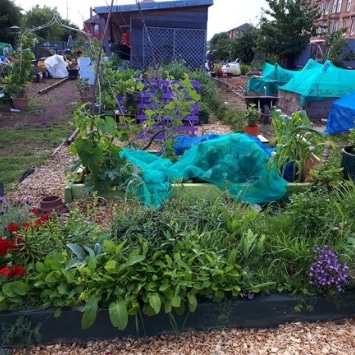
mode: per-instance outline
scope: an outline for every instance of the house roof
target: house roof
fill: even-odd
[[[249,23],[244,23],[244,24],[230,30],[229,29],[229,33],[231,31],[240,31],[245,30],[249,28],[253,27],[253,25]]]
[[[127,12],[132,12],[140,10],[144,11],[145,10],[161,10],[181,8],[195,7],[204,6],[209,6],[213,5],[213,0],[174,0],[172,1],[167,1],[161,2],[163,1],[157,2],[159,1],[148,2],[144,1],[139,3],[139,9],[137,3],[126,5],[117,5],[112,7],[112,13]],[[99,15],[107,14],[109,11],[109,6],[99,6],[94,8],[95,13]]]

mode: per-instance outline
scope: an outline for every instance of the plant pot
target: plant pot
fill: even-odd
[[[74,80],[76,80],[78,78],[79,74],[79,69],[77,68],[69,69],[69,68],[67,69],[68,73],[69,79]]]
[[[67,208],[60,197],[55,195],[51,195],[44,197],[40,202],[40,206],[39,210],[40,214],[44,215],[45,214],[49,214],[53,212],[60,214],[67,212]]]
[[[258,136],[260,132],[260,128],[259,125],[251,126],[245,125],[244,129],[245,133],[246,133],[253,136]]]
[[[88,96],[87,97],[83,96],[81,97],[80,98],[81,102],[84,103],[90,103],[92,101],[92,97]]]
[[[13,108],[17,109],[23,111],[21,110],[26,110],[28,106],[28,98],[22,98],[24,97],[18,98],[16,97],[12,97],[12,104]]]
[[[341,152],[342,156],[341,161],[341,167],[343,167],[343,172],[344,178],[350,180],[355,181],[355,147],[353,146],[348,146],[343,148]]]

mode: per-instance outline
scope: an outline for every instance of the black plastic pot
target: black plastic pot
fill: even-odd
[[[343,170],[344,178],[350,180],[355,181],[355,146],[348,146],[343,148],[341,152],[342,154],[341,163],[341,167],[343,167]]]

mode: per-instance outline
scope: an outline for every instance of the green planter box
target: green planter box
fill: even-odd
[[[236,299],[220,303],[211,302],[199,303],[195,311],[196,312],[173,316],[177,326],[173,328],[168,315],[164,313],[153,316],[137,317],[137,323],[135,317],[131,317],[125,330],[121,331],[111,325],[107,310],[98,311],[96,320],[90,328],[83,330],[81,326],[82,313],[78,310],[67,309],[57,318],[53,317],[54,309],[14,312],[0,312],[0,327],[7,328],[15,323],[20,316],[31,323],[31,329],[40,325],[41,343],[87,341],[120,338],[131,336],[153,336],[194,329],[201,331],[222,328],[271,328],[287,322],[306,322],[343,319],[355,316],[355,291],[348,291],[342,295],[336,304],[323,297],[276,295],[260,296],[256,295],[254,299]],[[14,344],[8,343],[2,346],[11,346]]]
[[[221,195],[222,191],[216,186],[212,184],[206,183],[182,183],[180,184],[173,184],[173,196],[175,197],[208,198],[216,198]],[[68,184],[65,188],[64,194],[65,202],[69,203],[77,199],[82,199],[88,196],[84,191],[84,184]],[[289,183],[287,186],[287,195],[300,192],[305,191],[313,184],[310,183]],[[113,191],[102,193],[101,192],[100,196],[106,199],[124,198],[126,197],[130,198],[132,195],[123,191]]]

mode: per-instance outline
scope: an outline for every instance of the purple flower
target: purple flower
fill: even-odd
[[[348,267],[345,263],[341,263],[338,258],[338,254],[331,249],[327,244],[322,247],[317,246],[314,250],[315,256],[315,261],[311,264],[309,269],[308,276],[310,280],[309,283],[320,290],[324,291],[333,289],[339,292],[344,291],[344,287],[349,284],[349,278]]]

